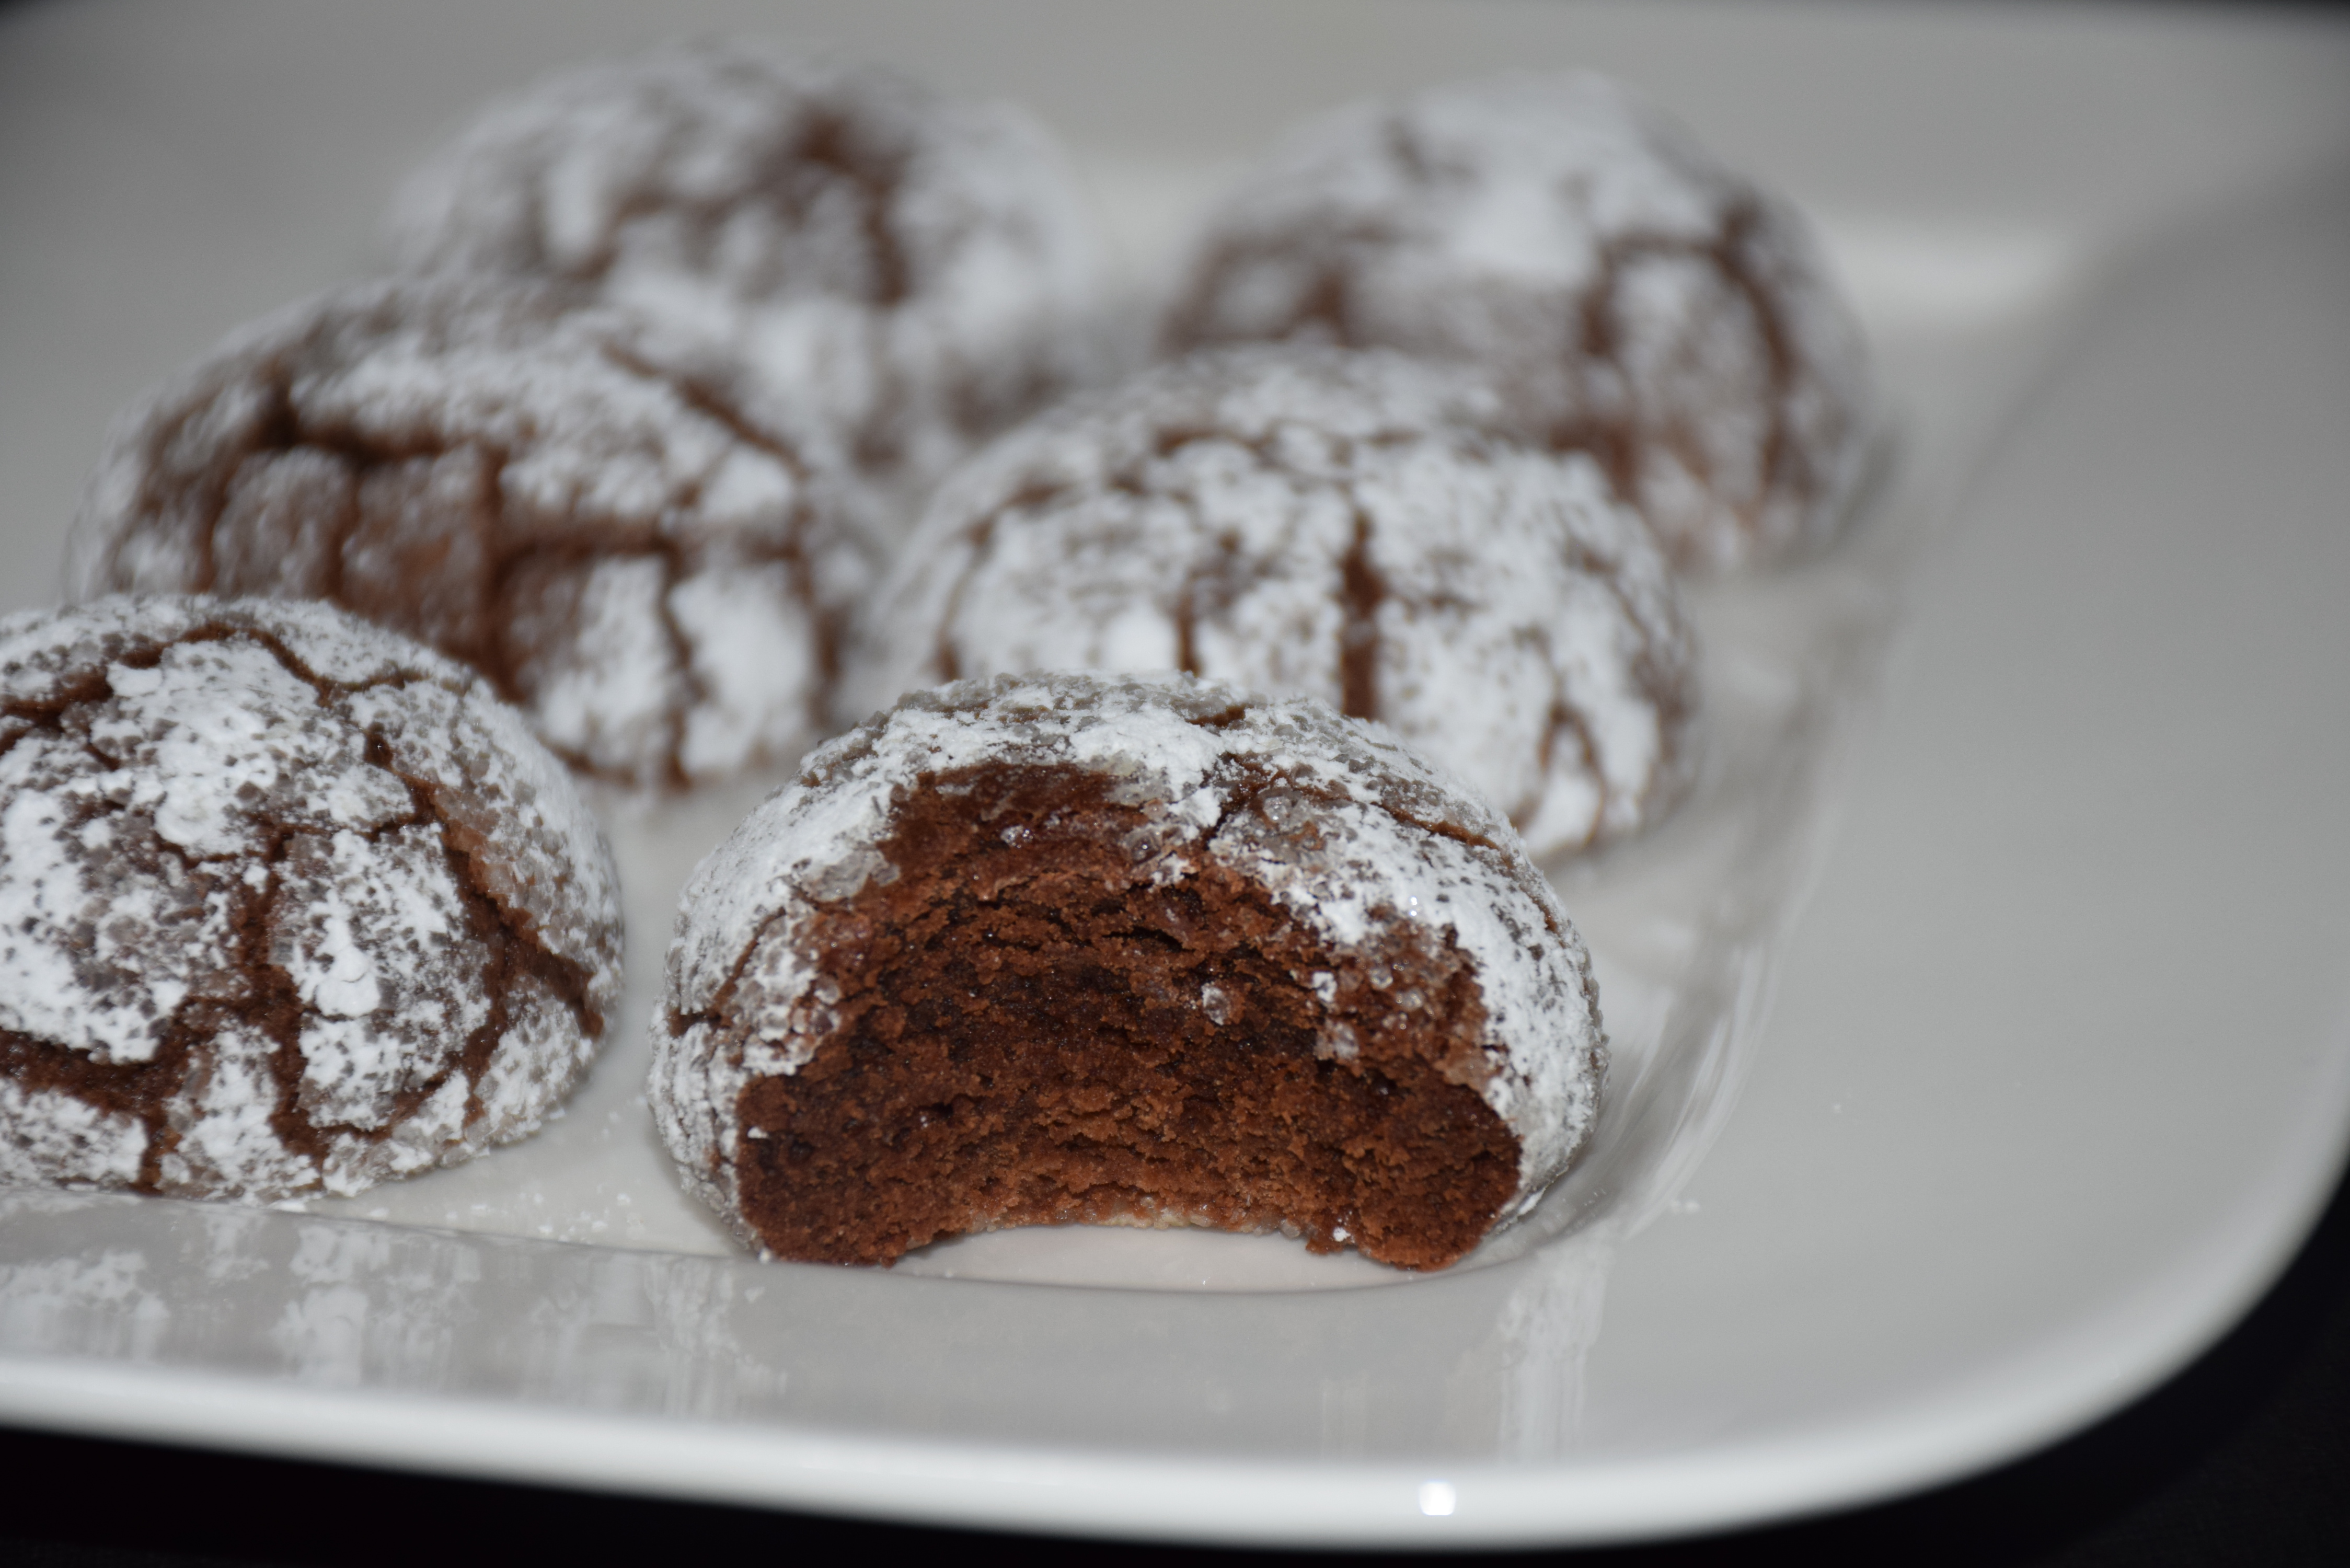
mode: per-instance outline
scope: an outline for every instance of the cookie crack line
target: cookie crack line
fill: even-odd
[[[1753,272],[1746,246],[1764,219],[1760,202],[1749,196],[1731,203],[1710,234],[1701,238],[1636,232],[1615,236],[1600,247],[1597,273],[1583,294],[1579,309],[1583,352],[1628,385],[1616,319],[1620,276],[1627,265],[1644,258],[1702,260],[1736,292],[1750,312],[1763,353],[1769,387],[1761,405],[1766,415],[1760,490],[1751,507],[1731,504],[1714,489],[1711,462],[1702,452],[1675,439],[1674,448],[1702,479],[1706,489],[1752,531],[1785,483],[1809,483],[1808,472],[1791,482],[1788,468],[1799,454],[1789,426],[1788,396],[1797,376],[1796,357],[1771,291]],[[1553,427],[1549,443],[1556,450],[1584,450],[1598,461],[1621,495],[1637,496],[1638,448],[1646,441],[1672,439],[1648,422],[1654,412],[1636,405],[1627,410],[1631,425],[1618,430],[1581,411]]]
[[[730,1028],[733,1001],[753,961],[774,927],[791,912],[787,906],[776,908],[760,919],[729,968],[728,972],[704,1008],[690,1012],[670,1010],[669,1031],[673,1039],[681,1037],[696,1026]]]
[[[811,696],[811,721],[821,722],[825,697],[838,679],[846,615],[822,602],[805,536],[810,525],[810,503],[804,493],[813,475],[802,452],[748,418],[688,370],[668,370],[617,343],[598,339],[596,348],[619,369],[670,387],[689,409],[712,421],[743,444],[776,461],[794,479],[795,493],[781,539],[750,544],[743,553],[754,559],[772,559],[785,564],[793,597],[811,619],[819,681]],[[694,695],[686,709],[709,700],[707,686],[696,670],[691,646],[676,625],[667,599],[683,567],[681,552],[671,552],[661,613],[682,673]],[[682,711],[671,715],[673,736],[670,768],[681,788],[683,777],[679,761],[686,716]]]
[[[962,678],[960,652],[955,645],[953,629],[972,577],[992,546],[993,535],[1003,515],[1015,510],[1045,508],[1067,492],[1067,486],[1057,483],[1031,481],[1019,487],[1011,497],[990,508],[962,528],[959,541],[965,552],[964,563],[950,585],[935,639],[931,662],[941,682],[952,682]]]
[[[673,598],[681,578],[680,558],[674,550],[661,552],[662,579],[654,611],[678,676],[687,693],[685,701],[670,703],[664,718],[668,737],[663,761],[665,779],[671,789],[681,792],[691,786],[682,761],[691,714],[711,698],[707,682],[696,668],[695,647],[675,612]]]
[[[1369,514],[1347,485],[1353,514],[1351,541],[1340,565],[1340,599],[1343,618],[1340,639],[1341,712],[1349,717],[1375,720],[1380,716],[1378,667],[1381,650],[1380,609],[1388,597],[1387,583],[1371,560],[1372,523]]]
[[[876,276],[867,303],[881,312],[894,311],[912,295],[912,267],[888,214],[904,179],[903,159],[859,157],[850,115],[829,105],[818,105],[806,117],[793,153],[815,165],[832,171],[857,190],[860,228],[867,241]]]
[[[169,1105],[184,1084],[199,1033],[183,1020],[190,1004],[183,1002],[165,1027],[157,1051],[143,1063],[95,1062],[85,1050],[20,1031],[0,1028],[0,1067],[5,1067],[5,1078],[37,1092],[62,1093],[101,1115],[127,1116],[138,1122],[146,1135],[135,1189],[152,1191],[160,1177],[161,1158],[179,1139],[168,1125]]]
[[[407,462],[440,459],[464,450],[486,450],[501,468],[506,454],[476,442],[423,440],[404,443],[368,440],[345,425],[307,421],[293,405],[290,375],[281,364],[273,364],[265,387],[271,408],[256,431],[248,456],[281,456],[312,451],[337,459],[348,472],[355,487],[369,474]],[[214,462],[197,485],[203,524],[197,532],[200,557],[194,585],[198,591],[215,592],[219,576],[217,528],[227,509],[230,490],[241,464]],[[344,587],[342,551],[359,524],[354,511],[342,508],[323,559],[331,576],[327,597],[339,600]],[[160,498],[152,493],[161,475],[151,471],[141,475],[140,504],[126,515],[140,520],[171,509],[169,494]],[[207,398],[172,424],[176,437],[194,417],[212,407],[215,400]]]
[[[591,976],[588,966],[549,949],[535,918],[500,899],[478,867],[474,855],[454,842],[462,828],[440,806],[441,784],[411,775],[392,764],[390,745],[379,730],[367,731],[370,749],[380,747],[382,761],[369,760],[400,781],[409,793],[418,819],[413,826],[435,826],[450,873],[463,892],[487,908],[508,940],[533,955],[533,967],[553,970],[562,977],[559,984],[551,974],[542,973],[589,1038],[600,1037],[605,1021],[589,1001]]]
[[[203,622],[169,639],[122,649],[107,663],[132,669],[153,669],[171,649],[244,639],[265,649],[286,672],[309,687],[323,708],[348,697],[382,689],[401,689],[421,680],[444,685],[432,677],[401,671],[359,682],[338,682],[317,675],[280,639],[260,628],[226,622]],[[74,740],[87,756],[109,774],[130,765],[86,736],[71,736],[63,721],[71,710],[104,702],[114,695],[106,668],[89,672],[56,697],[36,701],[13,700],[0,705],[0,718],[17,719],[27,726],[0,743],[1,757],[30,733]],[[197,854],[169,839],[158,839],[161,849],[186,868],[216,867],[249,858],[247,852],[232,850],[212,855]],[[392,828],[419,825],[414,817],[395,817],[363,829],[349,827],[372,843]],[[95,802],[91,817],[122,815],[131,809],[122,802]]]
[[[1764,218],[1760,203],[1749,198],[1734,205],[1716,244],[1714,260],[1752,311],[1769,369],[1771,392],[1766,403],[1771,418],[1764,446],[1762,494],[1757,500],[1758,512],[1771,502],[1790,460],[1801,454],[1789,429],[1788,398],[1796,378],[1796,356],[1788,341],[1783,322],[1762,280],[1755,275],[1746,246]],[[1804,472],[1796,482],[1809,487],[1816,483],[1816,475]]]
[[[64,735],[63,717],[70,708],[103,699],[112,692],[104,669],[86,674],[53,698],[36,701],[16,699],[0,705],[0,718],[17,720],[25,728],[0,740],[0,756],[5,756],[26,734]]]
[[[598,337],[594,343],[595,351],[616,368],[671,389],[687,408],[717,424],[745,445],[778,462],[796,481],[805,482],[810,477],[805,456],[777,436],[745,416],[691,371],[663,366],[618,342]]]
[[[606,524],[555,539],[528,532],[517,536],[498,526],[497,480],[514,462],[513,450],[500,441],[468,440],[390,443],[366,440],[346,427],[305,421],[293,408],[283,386],[274,386],[281,405],[265,426],[251,455],[286,458],[306,452],[323,453],[346,466],[356,493],[369,474],[418,461],[436,462],[466,453],[478,460],[484,493],[477,498],[490,526],[470,518],[464,530],[488,558],[482,583],[485,602],[498,604],[515,577],[527,566],[546,560],[590,560],[607,552],[641,552],[674,544],[662,538],[657,524]],[[438,639],[444,650],[479,672],[508,701],[522,701],[518,659],[495,627],[455,648]],[[227,487],[240,465],[220,465],[222,475],[203,486],[200,566],[191,586],[197,591],[218,594],[221,590],[218,543],[228,505]],[[364,521],[356,505],[339,508],[319,554],[327,577],[314,596],[350,608],[345,556]],[[131,514],[138,519],[153,515],[151,503]]]
[[[286,672],[311,689],[322,707],[328,707],[347,698],[377,690],[402,688],[423,680],[459,694],[462,689],[434,676],[411,670],[399,670],[361,682],[347,683],[319,675],[282,639],[264,628],[227,621],[206,621],[167,641],[152,645],[155,650],[150,666],[166,649],[245,638],[269,652]]]
[[[1468,827],[1441,819],[1421,818],[1397,805],[1381,794],[1367,802],[1347,792],[1328,789],[1311,781],[1261,763],[1252,768],[1249,759],[1228,758],[1254,785],[1236,792],[1218,816],[1214,826],[1219,829],[1232,814],[1253,806],[1258,799],[1274,788],[1285,787],[1323,807],[1348,805],[1370,805],[1400,825],[1506,857],[1508,852],[1494,839]],[[1256,706],[1253,704],[1237,710],[1242,718],[1221,724],[1203,724],[1194,721],[1196,726],[1221,730],[1243,720]],[[1202,838],[1212,836],[1214,828],[1203,830]],[[1224,720],[1225,713],[1211,716]]]
[[[265,884],[243,903],[235,927],[238,957],[255,994],[247,1011],[260,1011],[255,1025],[273,1044],[266,1060],[276,1098],[268,1116],[271,1130],[284,1148],[322,1169],[330,1141],[301,1111],[299,1101],[303,1072],[308,1062],[299,1042],[304,1007],[291,972],[272,959],[272,930],[283,886],[282,867],[296,834],[281,826],[268,835],[259,864],[266,870]],[[151,1135],[148,1150],[151,1168],[142,1165],[141,1184],[150,1191],[160,1186],[162,1151]]]
[[[1377,670],[1380,651],[1379,609],[1391,594],[1369,556],[1374,524],[1353,487],[1357,447],[1384,450],[1403,443],[1471,433],[1397,429],[1332,438],[1334,462],[1353,514],[1351,540],[1340,561],[1340,711],[1351,717],[1379,719]],[[950,585],[939,623],[932,665],[942,682],[961,679],[962,663],[954,631],[962,604],[992,547],[994,535],[1008,514],[1048,506],[1068,492],[1066,483],[1034,479],[961,528],[964,561]],[[1248,452],[1264,472],[1309,483],[1332,478],[1300,467],[1282,454],[1276,432],[1254,434],[1180,423],[1155,432],[1148,452],[1118,465],[1103,482],[1112,491],[1140,496],[1150,493],[1137,464],[1168,461],[1198,445],[1228,445]],[[1201,676],[1198,648],[1202,590],[1211,584],[1255,582],[1271,574],[1262,561],[1244,573],[1237,568],[1245,560],[1231,535],[1219,532],[1213,558],[1190,560],[1166,609],[1176,643],[1175,668],[1186,674]],[[1486,459],[1484,444],[1474,440],[1449,443],[1463,459]],[[1165,497],[1189,506],[1196,523],[1202,518],[1196,495],[1173,492]],[[1220,595],[1215,608],[1225,608],[1238,595],[1237,589]]]
[[[1579,770],[1595,783],[1599,797],[1593,816],[1595,836],[1606,822],[1608,809],[1616,795],[1612,785],[1599,767],[1593,738],[1584,713],[1560,691],[1555,691],[1540,744],[1539,754],[1545,774],[1552,769],[1557,740],[1563,732],[1572,736],[1576,746]],[[1529,816],[1541,808],[1539,791]]]

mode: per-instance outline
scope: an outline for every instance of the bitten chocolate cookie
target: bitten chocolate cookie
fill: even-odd
[[[1779,557],[1829,538],[1846,512],[1865,459],[1870,400],[1864,343],[1801,213],[1721,164],[1676,122],[1614,84],[1590,75],[1519,75],[1430,88],[1396,102],[1357,105],[1302,127],[1213,212],[1163,328],[1170,350],[1231,341],[1290,338],[1384,347],[1476,366],[1494,375],[1531,429],[1554,444],[1594,452],[1683,566],[1722,569]]]
[[[911,688],[964,677],[1045,670],[1186,670],[1262,691],[1316,695],[1349,716],[1376,719],[1488,795],[1539,855],[1585,848],[1636,832],[1671,805],[1690,774],[1696,661],[1673,580],[1650,533],[1584,455],[1545,455],[1480,428],[1496,417],[1490,396],[1440,369],[1394,354],[1263,346],[1192,358],[1007,436],[941,490],[879,598],[846,695],[869,710]]]
[[[730,369],[615,309],[582,309],[553,289],[445,278],[339,287],[244,329],[119,419],[77,521],[68,587],[76,597],[121,590],[325,597],[468,662],[528,712],[542,739],[577,769],[639,787],[691,785],[796,756],[827,710],[842,619],[875,576],[869,546],[843,522],[819,444],[746,413]]]
[[[114,597],[0,621],[0,1180],[254,1199],[353,1192],[530,1134],[586,1070],[619,995],[621,934],[611,857],[570,776],[477,678],[425,649],[320,604]]]
[[[1289,1231],[1323,1252],[1347,1245],[1398,1266],[1440,1268],[1526,1207],[1563,1171],[1591,1127],[1605,1068],[1605,1046],[1585,948],[1506,823],[1378,728],[1344,720],[1315,701],[1254,698],[1216,682],[1055,676],[967,682],[915,695],[820,751],[699,867],[681,899],[664,1008],[654,1021],[656,1117],[687,1184],[752,1244],[788,1259],[882,1263],[942,1235],[1016,1225],[1079,1222]]]
[[[886,514],[983,439],[1096,372],[1103,272],[1098,243],[1065,156],[1043,127],[1011,105],[959,102],[883,69],[778,54],[743,42],[705,42],[569,72],[492,108],[411,181],[396,203],[391,227],[398,255],[411,267],[459,265],[564,279],[739,349],[795,423],[833,431]]]

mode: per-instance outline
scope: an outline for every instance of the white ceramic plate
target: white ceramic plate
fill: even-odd
[[[60,1428],[916,1519],[1232,1541],[1590,1541],[1667,1534],[1856,1502],[1987,1465],[2097,1417],[2191,1356],[2266,1284],[2333,1186],[2350,1122],[2350,849],[2338,781],[2349,775],[2350,197],[2314,171],[2350,157],[2350,34],[2294,17],[2220,23],[2171,13],[1336,5],[283,6],[254,0],[19,7],[0,27],[0,596],[46,598],[65,521],[109,410],[241,319],[367,265],[372,217],[396,177],[483,97],[556,63],[681,31],[756,29],[898,60],[951,87],[1027,100],[1070,138],[1145,292],[1192,206],[1285,119],[1358,93],[1511,64],[1596,64],[1637,80],[1818,212],[1879,342],[1891,415],[1884,480],[1846,544],[1809,567],[1703,594],[1712,735],[1700,794],[1663,836],[1561,880],[1600,958],[1619,1059],[1600,1140],[1537,1217],[1446,1275],[1414,1280],[1265,1237],[1018,1231],[938,1247],[887,1273],[757,1264],[731,1252],[669,1183],[647,1139],[628,1038],[549,1135],[464,1168],[301,1214],[28,1191],[0,1194],[0,1416]],[[741,801],[621,819],[639,1011],[669,886]]]

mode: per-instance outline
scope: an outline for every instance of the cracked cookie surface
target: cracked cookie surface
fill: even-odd
[[[911,688],[967,677],[1046,670],[1177,670],[1322,699],[1349,716],[1379,720],[1500,805],[1537,855],[1589,848],[1636,832],[1670,807],[1690,774],[1696,695],[1693,646],[1669,567],[1648,531],[1582,455],[1551,456],[1491,432],[1496,405],[1478,386],[1397,354],[1257,346],[1194,357],[1005,437],[941,489],[874,606],[844,691],[868,711]]]
[[[475,675],[323,604],[119,597],[0,620],[0,1179],[253,1199],[350,1191],[472,1156],[534,1131],[588,1067],[619,997],[620,925],[610,855],[570,775]]]
[[[1835,532],[1860,477],[1869,432],[1870,384],[1862,337],[1801,213],[1723,165],[1670,118],[1604,78],[1528,73],[1431,88],[1394,102],[1355,105],[1299,128],[1211,213],[1161,330],[1170,351],[1235,341],[1289,339],[1383,348],[1477,366],[1494,376],[1534,435],[1592,453],[1645,513],[1679,566],[1717,570],[1774,559],[1821,543]]]
[[[967,681],[911,697],[821,750],[698,868],[681,901],[663,1008],[653,1022],[655,1116],[685,1182],[754,1247],[806,1261],[884,1262],[941,1236],[1016,1224],[1084,1222],[1289,1231],[1320,1251],[1348,1245],[1399,1266],[1441,1267],[1538,1198],[1588,1136],[1605,1069],[1605,1043],[1585,947],[1507,824],[1379,727],[1345,720],[1312,699],[1271,700],[1188,677],[1138,680],[1061,674]]]
[[[972,445],[1098,371],[1102,250],[1064,154],[1042,126],[1012,105],[953,100],[886,69],[772,51],[741,41],[704,41],[559,74],[491,109],[411,181],[395,204],[392,239],[406,265],[467,267],[560,279],[736,348],[795,422],[831,432],[849,456],[875,512],[890,515]]]
[[[338,287],[245,328],[119,419],[78,516],[68,571],[70,592],[195,592],[328,599],[465,661],[529,713],[542,740],[581,771],[638,788],[683,787],[790,759],[823,726],[844,617],[875,576],[870,545],[845,522],[822,441],[748,413],[738,369],[617,311],[595,309],[548,287],[441,278]]]

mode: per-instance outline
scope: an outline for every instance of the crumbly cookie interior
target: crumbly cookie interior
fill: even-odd
[[[947,1235],[1008,1226],[1086,1222],[1290,1231],[1321,1252],[1352,1244],[1380,1262],[1427,1269],[1451,1263],[1482,1236],[1517,1185],[1518,1139],[1483,1098],[1482,1004],[1473,964],[1456,949],[1403,931],[1375,952],[1338,952],[1250,881],[1204,857],[1170,880],[1147,853],[1151,813],[1116,800],[1118,779],[1080,768],[984,765],[933,779],[902,804],[882,853],[892,871],[820,916],[809,944],[834,1027],[795,1075],[754,1077],[742,1092],[736,1167],[740,1210],[768,1248],[789,1259],[876,1263]]]

